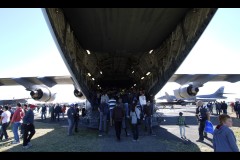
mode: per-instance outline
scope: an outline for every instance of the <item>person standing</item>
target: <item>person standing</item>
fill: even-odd
[[[46,111],[47,109],[45,104],[43,104],[41,110],[41,117],[42,121],[44,119],[46,119]]]
[[[180,134],[181,138],[184,139],[182,138],[186,139],[185,132],[185,125],[186,125],[185,121],[185,117],[183,117],[183,113],[181,112],[180,111],[177,123],[178,126],[179,124]]]
[[[106,99],[104,99],[101,103],[99,107],[98,108],[99,113],[100,111],[100,115],[99,130],[99,136],[101,137],[103,132],[107,133],[105,132],[107,132],[107,118],[109,111],[109,107],[107,101],[106,103]]]
[[[151,108],[151,104],[149,100],[147,103],[148,104],[144,106],[144,110],[142,111],[144,111],[144,115],[145,121],[146,130],[148,130],[149,135],[152,135],[152,113],[153,115]]]
[[[213,114],[212,107],[212,103],[210,102],[208,102],[207,106],[210,113],[211,114]]]
[[[137,119],[140,119],[140,111],[137,107],[137,105],[138,104],[134,103],[133,102],[130,114],[131,123],[132,125],[133,135],[133,139],[134,143],[136,141],[138,141],[139,134],[138,129]]]
[[[73,134],[74,121],[74,117],[75,113],[74,104],[71,104],[71,105],[67,112],[69,126],[68,127],[68,136],[72,136]]]
[[[230,104],[232,114],[234,111],[234,102],[232,102]]]
[[[52,104],[49,109],[49,110],[51,117],[51,121],[55,121],[55,115],[54,117],[55,109],[54,104]]]
[[[124,116],[122,120],[122,129],[124,129],[126,137],[129,136],[130,136],[130,135],[127,130],[127,124],[128,120],[126,116],[128,115],[126,112],[124,105],[122,102],[122,100],[120,97],[118,101],[119,102],[119,106],[124,110]],[[129,116],[128,117],[129,119]]]
[[[205,124],[207,120],[210,121],[210,114],[208,109],[207,106],[204,106],[202,101],[200,100],[196,102],[197,107],[196,111],[196,115],[199,125],[199,129],[198,127],[199,133],[199,140],[198,138],[197,142],[202,142],[204,141],[204,137],[207,137],[207,135],[204,136],[204,132]]]
[[[24,138],[23,137],[24,129],[23,127],[23,123],[21,123],[20,130],[20,139]],[[26,104],[24,104],[22,109],[23,109],[24,115],[25,117],[25,113],[26,115],[28,105]]]
[[[221,105],[221,108],[223,112],[223,114],[227,114],[227,107],[228,107],[226,103],[225,102],[224,100]]]
[[[125,115],[125,117],[128,118],[129,118],[129,102],[128,104],[129,100],[128,95],[126,91],[125,90],[122,96],[121,95],[123,105],[124,107],[126,117]]]
[[[236,107],[236,111],[237,117],[239,120],[240,116],[240,104],[239,101]]]
[[[0,117],[3,112],[3,108],[4,107],[0,106]]]
[[[239,149],[236,142],[236,138],[233,132],[229,127],[232,127],[232,120],[230,116],[225,114],[219,116],[219,120],[220,124],[218,125],[214,131],[213,136],[213,146],[214,152],[239,152]]]
[[[27,149],[33,145],[30,143],[31,139],[35,133],[34,119],[34,115],[33,110],[34,110],[36,106],[34,105],[30,105],[30,108],[26,113],[23,119],[23,126],[24,130],[23,137],[23,148],[26,149]]]
[[[8,110],[8,106],[4,106],[4,110],[2,114],[1,115],[2,131],[1,129],[0,140],[2,141],[4,135],[6,141],[10,139],[8,139],[9,137],[7,133],[7,128],[9,125],[11,114],[10,110],[9,112]]]
[[[66,110],[66,105],[64,104],[62,108],[62,115],[64,121],[64,117]]]
[[[113,114],[113,110],[116,106],[116,100],[115,100],[113,95],[111,95],[111,97],[109,101],[108,102],[109,108],[110,112],[109,110],[110,116],[110,126],[114,125],[113,124],[113,118],[112,120],[113,115],[111,114]]]
[[[118,102],[115,108],[114,106],[112,117],[113,121],[114,119],[115,128],[116,136],[118,141],[120,141],[120,138],[122,126],[122,121],[124,117],[124,111],[122,107],[121,107],[119,103]]]
[[[60,120],[60,115],[62,111],[60,105],[58,103],[55,109],[54,108],[55,114],[55,120],[56,118],[59,123]]]
[[[140,91],[139,101],[141,108],[141,113],[142,111],[144,116],[143,108],[146,104],[147,102],[146,101],[146,97],[143,91]]]
[[[78,131],[78,127],[80,116],[79,111],[80,111],[78,107],[78,104],[75,104],[74,107],[75,112],[74,117],[74,124],[76,134]]]
[[[16,144],[20,143],[18,131],[19,127],[22,125],[22,121],[24,116],[25,115],[20,103],[17,103],[16,111],[15,111],[11,120],[10,125],[13,124],[12,129],[14,136],[14,142],[13,140],[12,144]]]
[[[234,105],[234,111],[236,115],[236,118],[239,118],[238,109],[239,104],[240,106],[239,101],[236,101]],[[240,107],[239,106],[239,108],[240,108]]]
[[[217,115],[220,115],[221,111],[221,104],[219,102],[215,102],[217,103],[214,105],[216,105],[216,109]]]

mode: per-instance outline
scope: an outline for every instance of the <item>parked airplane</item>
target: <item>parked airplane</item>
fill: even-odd
[[[20,98],[16,99],[12,98],[14,99],[1,99],[0,101],[0,105],[7,105],[16,106],[17,103],[26,103],[29,98]]]
[[[168,101],[166,102],[160,102],[160,104],[167,105],[179,104],[180,105],[186,105],[188,103],[192,103],[197,101],[195,100],[201,100],[205,102],[212,101],[216,101],[218,99],[224,99],[228,98],[222,95],[225,94],[231,94],[229,93],[224,93],[224,86],[221,87],[215,92],[211,94],[205,95],[198,95],[194,97],[188,98],[182,98],[178,99],[176,96],[172,95],[170,95],[166,92],[165,91],[165,96],[160,97],[157,99],[165,99]]]
[[[181,85],[181,87],[175,90],[174,91],[174,96],[178,99],[185,99],[194,98],[197,94],[199,92],[199,88],[204,86],[203,85],[207,82],[214,81],[225,81],[233,83],[239,81],[240,79],[240,75],[238,74],[174,74],[169,80],[168,82],[175,82]]]
[[[47,77],[32,77],[12,78],[0,78],[0,86],[4,86],[21,85],[25,87],[27,91],[30,91],[30,94],[31,98],[37,101],[42,102],[51,102],[55,100],[56,96],[57,93],[54,91],[53,87],[58,84],[73,84],[75,89],[74,88],[73,94],[77,97],[82,99],[85,98],[80,89],[75,86],[74,82],[70,76],[51,76]]]

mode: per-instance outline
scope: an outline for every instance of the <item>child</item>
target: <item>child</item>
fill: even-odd
[[[186,125],[185,121],[185,117],[183,117],[183,113],[181,111],[179,114],[177,125],[179,125],[180,131],[180,135],[182,139],[185,138],[186,140],[185,131],[185,125]]]

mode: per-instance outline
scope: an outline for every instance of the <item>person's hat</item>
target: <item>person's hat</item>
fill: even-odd
[[[183,115],[183,113],[181,112],[179,112],[179,115]]]
[[[196,103],[196,106],[202,106],[203,104],[204,103],[200,100],[199,99]]]
[[[30,107],[32,109],[33,109],[37,106],[31,104]]]

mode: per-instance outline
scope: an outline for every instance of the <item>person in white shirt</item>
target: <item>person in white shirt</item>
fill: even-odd
[[[139,134],[138,129],[137,119],[140,119],[140,110],[136,107],[137,105],[135,102],[132,106],[130,114],[132,127],[133,129],[133,139],[134,143],[136,141],[138,141]]]
[[[4,106],[4,111],[1,116],[2,130],[0,136],[0,138],[1,142],[3,138],[3,134],[5,136],[5,140],[8,140],[8,136],[9,137],[6,130],[7,130],[8,125],[9,126],[11,114],[9,110],[8,112],[8,106]]]
[[[140,91],[139,102],[143,110],[143,106],[145,106],[147,104],[146,99],[146,97],[142,91]]]
[[[105,91],[101,97],[100,103],[103,103],[104,101],[107,102],[109,101],[109,98],[106,92]]]

